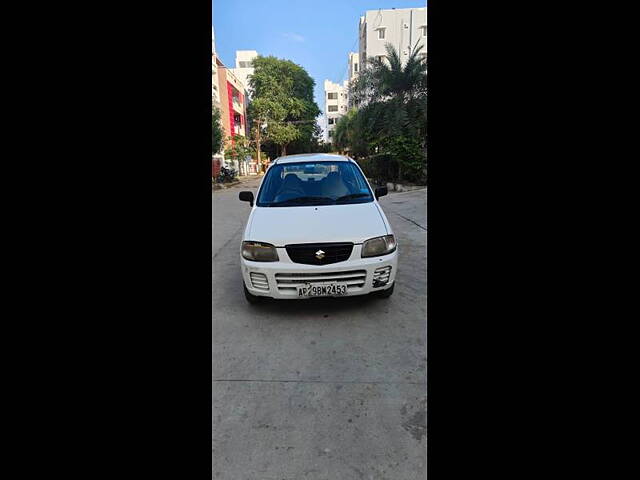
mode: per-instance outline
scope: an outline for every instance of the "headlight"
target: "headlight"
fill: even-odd
[[[246,241],[242,243],[242,254],[243,258],[253,261],[272,262],[278,261],[279,259],[276,249],[273,245],[259,242]]]
[[[384,236],[378,237],[367,240],[363,244],[361,257],[372,257],[389,254],[396,250],[396,243],[393,235],[388,235]]]

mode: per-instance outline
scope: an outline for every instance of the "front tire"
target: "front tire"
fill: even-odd
[[[395,281],[394,284],[389,288],[385,290],[377,292],[378,299],[379,298],[389,298],[393,293],[395,285]]]
[[[246,286],[243,281],[243,284],[244,294],[247,301],[251,304],[256,304],[261,302],[262,301],[262,297],[251,294],[246,287]]]

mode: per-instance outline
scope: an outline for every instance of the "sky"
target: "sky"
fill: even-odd
[[[218,55],[225,65],[235,68],[235,50],[255,50],[262,56],[270,55],[290,60],[302,66],[315,81],[314,97],[320,109],[324,110],[324,95],[323,84],[325,79],[340,83],[348,78],[348,52],[358,52],[358,30],[359,18],[367,10],[426,7],[426,0],[212,0],[216,47]]]

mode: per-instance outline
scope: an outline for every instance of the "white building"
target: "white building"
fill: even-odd
[[[360,69],[359,60],[359,53],[353,52],[349,52],[348,62],[349,64],[349,82],[355,79],[358,75]]]
[[[254,69],[252,66],[252,61],[258,56],[258,52],[254,50],[236,50],[235,64],[235,68],[230,69],[234,74],[242,83],[245,87],[248,94],[249,86],[249,81],[248,77],[254,73]]]
[[[212,26],[212,107],[219,110],[221,109],[220,98],[218,69],[215,39],[215,32]],[[222,147],[220,152],[213,152],[213,158],[223,162],[224,158],[222,154],[223,149]]]
[[[412,48],[417,44],[423,46],[421,53],[426,55],[427,13],[427,7],[417,8],[376,10],[366,11],[364,16],[360,16],[359,29],[359,56],[361,67],[365,66],[368,59],[386,56],[385,43],[391,43],[398,51],[402,60],[406,61]]]
[[[324,117],[326,120],[326,127],[324,131],[324,142],[332,142],[333,131],[338,119],[342,116],[347,113],[348,107],[348,81],[344,81],[342,85],[325,79],[324,84],[324,101],[325,99]]]
[[[216,59],[216,55],[214,52],[212,55],[212,103],[216,108],[220,108],[220,95],[219,86],[218,67]]]
[[[217,58],[215,38],[215,30],[212,25],[212,103],[216,108],[220,108],[220,103],[219,80],[218,73]]]

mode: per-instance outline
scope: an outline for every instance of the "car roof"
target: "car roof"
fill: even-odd
[[[301,162],[324,162],[322,161],[330,162],[328,161],[334,162],[338,161],[345,162],[350,162],[351,160],[347,157],[342,155],[321,153],[307,153],[301,154],[290,155],[279,157],[272,163],[277,164],[283,164]]]

